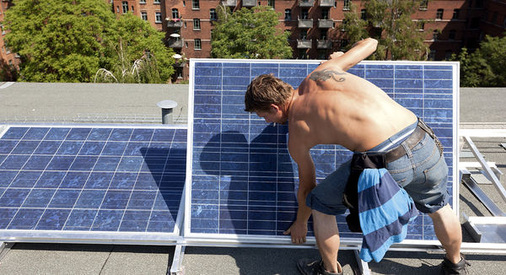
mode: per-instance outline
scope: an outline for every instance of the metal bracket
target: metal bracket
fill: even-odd
[[[367,262],[365,262],[360,258],[359,254],[359,250],[353,250],[354,252],[355,257],[357,261],[360,272],[360,274],[365,275],[369,275],[371,274],[371,270],[370,269]]]
[[[461,176],[461,180],[468,188],[483,204],[491,213],[492,215],[497,216],[506,216],[506,214],[494,203],[478,185],[475,180],[471,177],[471,173],[469,171],[465,170],[460,170]]]
[[[174,254],[172,264],[170,268],[169,275],[184,275],[184,269],[183,264],[182,266],[186,246],[182,245],[176,245],[174,252]]]
[[[0,242],[0,261],[1,261],[14,245],[14,243]]]
[[[485,160],[482,154],[481,154],[476,146],[469,136],[464,136],[464,139],[471,149],[472,152],[475,157],[480,163],[482,167],[484,170],[484,174],[491,180],[495,187],[499,192],[499,193],[506,202],[506,191],[505,189],[498,178],[489,166]]]

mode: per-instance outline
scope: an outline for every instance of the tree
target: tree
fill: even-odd
[[[173,50],[167,47],[162,43],[164,36],[162,33],[151,27],[149,23],[129,13],[121,16],[112,24],[110,33],[104,37],[104,42],[106,45],[106,55],[108,58],[108,65],[105,69],[109,70],[116,78],[116,82],[165,83],[174,72],[173,63],[174,65]]]
[[[280,14],[274,11],[271,7],[263,6],[258,6],[251,9],[243,8],[231,14],[223,7],[218,15],[218,20],[213,31],[212,38],[212,56],[219,58],[244,58],[253,59],[288,58],[292,57],[292,50],[288,42],[289,32],[276,28]]]
[[[346,30],[346,36],[350,41],[349,48],[356,42],[366,37],[373,37],[379,41],[378,49],[370,58],[382,60],[386,59],[397,60],[425,60],[428,52],[428,47],[424,43],[424,33],[419,31],[419,22],[414,21],[410,18],[419,8],[421,1],[401,0],[366,0],[364,4],[365,12],[365,17],[358,18],[355,6],[349,13],[345,14],[345,21],[342,28]]]
[[[464,47],[458,55],[454,54],[451,59],[452,60],[460,62],[460,84],[464,87],[502,87],[506,86],[506,72],[501,68],[506,62],[506,37],[501,37],[503,38],[486,36],[484,41],[480,43],[480,48],[473,53],[469,53],[467,49]]]
[[[4,25],[8,31],[5,40],[11,50],[19,54],[21,60],[20,69],[20,80],[39,82],[89,82],[93,80],[97,71],[101,68],[112,69],[117,63],[117,53],[109,47],[118,46],[118,37],[123,37],[124,45],[130,62],[148,53],[151,64],[158,64],[156,68],[160,70],[158,80],[164,83],[171,71],[170,51],[162,51],[163,44],[161,35],[144,22],[140,23],[131,16],[116,18],[105,0],[17,0],[5,13]]]
[[[101,42],[106,27],[111,25],[114,19],[109,7],[104,1],[86,0],[77,1],[73,0],[18,0],[5,13],[4,24],[9,31],[5,38],[7,44],[10,49],[20,55],[21,61],[21,79],[28,81],[53,82],[85,82],[90,80],[99,66],[101,59],[100,53],[105,51]]]

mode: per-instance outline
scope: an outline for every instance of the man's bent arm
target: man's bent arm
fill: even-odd
[[[358,42],[348,51],[343,54],[339,54],[335,53],[331,55],[330,59],[319,66],[316,70],[320,70],[324,69],[328,67],[338,66],[344,71],[346,71],[368,57],[375,51],[377,47],[378,41],[372,38],[368,38]]]

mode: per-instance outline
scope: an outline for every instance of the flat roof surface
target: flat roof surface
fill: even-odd
[[[171,265],[174,254],[174,246],[137,246],[115,245],[65,244],[44,244],[16,243],[11,249],[5,250],[0,260],[0,274],[166,274]],[[182,103],[187,96],[187,86],[183,85],[180,90],[172,90],[172,85],[150,86],[138,85],[98,84],[56,84],[34,83],[15,83],[8,87],[0,90],[0,123],[23,117],[18,123],[42,122],[36,117],[66,117],[73,109],[65,107],[68,100],[76,102],[87,102],[85,107],[73,102],[75,108],[85,108],[90,113],[105,113],[104,108],[108,108],[108,104],[104,104],[99,100],[95,103],[90,97],[106,98],[120,102],[126,99],[133,106],[121,105],[119,114],[126,114],[144,106],[155,106],[151,114],[156,117],[159,111],[155,104],[160,100],[171,99],[181,96]],[[183,262],[184,274],[298,274],[295,265],[296,261],[301,258],[320,259],[317,249],[274,248],[191,247],[186,248]],[[460,128],[506,128],[506,113],[504,112],[506,89],[482,88],[460,88]],[[372,274],[435,274],[442,259],[442,251],[412,252],[389,251],[380,263],[368,263]],[[470,274],[503,274],[506,267],[506,255],[495,255],[475,253],[467,253],[467,258],[471,261]],[[475,142],[487,161],[495,162],[500,171],[506,173],[506,150],[499,145],[506,142],[506,138],[475,138]],[[490,216],[489,212],[469,190],[460,184],[460,213],[465,213],[469,216]],[[357,265],[352,251],[344,250],[339,252],[339,260],[344,267],[345,274],[351,274],[351,268]],[[504,203],[494,187],[487,185],[479,185],[502,210],[506,211]],[[161,89],[152,94],[145,92],[143,97],[135,94],[154,87]],[[72,93],[82,88],[88,96],[72,97]],[[463,229],[465,241],[472,242],[471,236]],[[30,118],[22,114],[29,111],[38,113]],[[45,95],[34,91],[46,91],[50,96]],[[130,95],[126,96],[120,91],[130,91]],[[186,104],[181,103],[180,107],[186,108]],[[144,104],[133,104],[137,100]],[[505,181],[503,176],[501,180],[504,187]],[[59,114],[64,108],[68,111]],[[63,109],[58,111],[52,109]]]

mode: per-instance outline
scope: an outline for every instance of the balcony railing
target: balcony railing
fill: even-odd
[[[320,7],[333,7],[336,0],[319,0],[320,2]]]
[[[331,49],[332,47],[332,41],[330,40],[323,40],[317,39],[317,49]]]
[[[222,0],[223,5],[229,7],[235,7],[237,4],[237,0]]]
[[[299,18],[298,21],[298,28],[312,28],[313,26],[313,19],[303,19]]]
[[[312,0],[299,0],[299,6],[302,7],[312,7],[314,6],[314,2],[316,1]]]
[[[169,19],[167,22],[167,27],[170,28],[181,28],[183,24],[182,20],[180,19]]]
[[[242,0],[242,6],[245,7],[252,7],[256,6],[256,0]]]
[[[318,19],[318,28],[334,28],[334,21],[331,19]]]
[[[179,38],[178,39],[170,38],[168,41],[168,46],[172,48],[182,48],[183,46],[183,39]]]
[[[308,49],[312,48],[312,39],[298,39],[297,42],[297,48],[300,49]]]

